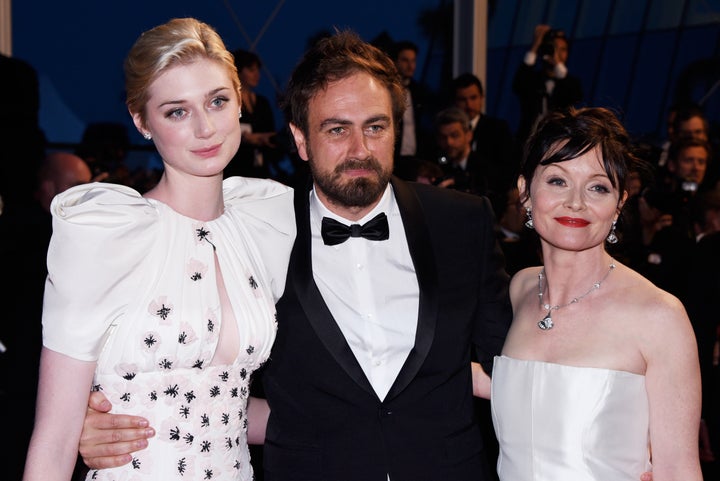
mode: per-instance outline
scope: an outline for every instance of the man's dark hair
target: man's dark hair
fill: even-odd
[[[453,91],[453,96],[457,91],[457,90],[466,88],[475,85],[477,86],[481,95],[484,95],[484,91],[482,81],[478,77],[471,73],[467,72],[461,74],[453,79],[452,85]]]
[[[298,127],[303,133],[308,134],[308,103],[318,92],[327,88],[329,83],[343,79],[357,73],[363,72],[372,76],[388,89],[391,97],[394,124],[396,129],[406,108],[406,103],[404,91],[399,74],[394,63],[386,53],[364,41],[354,31],[344,30],[319,40],[306,52],[293,71],[281,101],[281,106],[287,121]]]

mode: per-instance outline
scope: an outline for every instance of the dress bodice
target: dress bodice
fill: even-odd
[[[495,357],[492,380],[491,404],[493,421],[500,448],[497,466],[500,481],[637,481],[643,472],[650,471],[649,454],[649,412],[644,376],[628,372],[607,369],[569,366],[545,362],[520,360],[504,356]]]

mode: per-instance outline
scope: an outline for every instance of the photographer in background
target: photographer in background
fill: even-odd
[[[670,146],[666,173],[660,176],[656,183],[644,188],[638,199],[634,215],[624,209],[622,217],[626,220],[633,217],[637,220],[629,225],[623,225],[623,231],[629,235],[623,239],[623,243],[633,245],[627,262],[656,285],[682,299],[687,293],[687,271],[696,238],[692,213],[699,193],[707,189],[704,183],[710,157],[710,144],[702,139],[685,138],[676,141]],[[628,237],[634,239],[630,243]]]
[[[520,103],[521,114],[516,137],[522,146],[540,117],[549,111],[565,109],[570,106],[579,106],[583,98],[582,84],[579,78],[569,73],[566,65],[569,54],[569,41],[562,30],[552,29],[549,25],[541,24],[535,27],[533,43],[530,49],[525,55],[523,62],[518,68],[514,76],[512,88]]]

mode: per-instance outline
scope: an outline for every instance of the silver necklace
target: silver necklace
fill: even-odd
[[[610,273],[616,266],[613,261],[610,265],[608,271],[602,279],[594,283],[590,289],[579,297],[575,297],[569,303],[558,305],[552,305],[543,302],[543,297],[545,273],[544,267],[538,275],[538,294],[540,306],[547,311],[546,316],[537,323],[538,327],[543,331],[552,329],[554,325],[551,315],[552,311],[560,309],[579,302],[584,298],[594,291],[600,288],[601,284],[606,280]]]

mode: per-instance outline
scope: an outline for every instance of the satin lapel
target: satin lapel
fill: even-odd
[[[369,382],[327,306],[314,280],[312,272],[312,257],[311,236],[309,212],[309,192],[301,190],[295,197],[295,209],[297,228],[297,235],[294,247],[289,271],[297,297],[306,317],[323,344],[343,370],[362,388],[376,397],[376,394]]]
[[[438,277],[433,249],[430,240],[430,233],[417,194],[406,182],[393,177],[392,184],[396,200],[400,210],[411,256],[415,269],[419,286],[419,310],[415,344],[401,370],[386,397],[386,401],[402,392],[415,377],[426,358],[431,347],[434,337],[439,306],[438,291]]]

